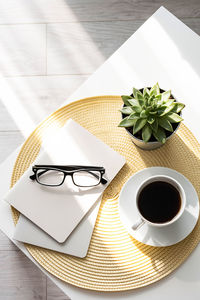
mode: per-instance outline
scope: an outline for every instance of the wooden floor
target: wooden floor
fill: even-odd
[[[0,86],[0,136],[0,163],[22,143],[35,124],[57,108],[77,88],[131,35],[135,32],[140,25],[162,5],[168,9],[198,34],[200,34],[200,0],[169,0],[165,1],[113,0],[0,0],[0,73],[3,77],[5,84],[10,91],[10,95],[2,97],[3,88]],[[0,232],[0,300],[27,300],[38,299],[59,300],[68,298],[35,267],[8,239],[4,234]]]

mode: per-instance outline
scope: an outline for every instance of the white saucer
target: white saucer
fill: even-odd
[[[175,244],[179,242],[189,235],[195,226],[197,222],[199,215],[199,200],[196,191],[190,181],[184,176],[178,172],[172,169],[161,167],[151,167],[138,172],[131,177],[126,183],[123,187],[119,197],[119,211],[121,220],[124,225],[132,237],[141,242],[148,245],[161,247],[164,246],[169,246]],[[179,182],[182,186],[185,192],[186,196],[186,206],[184,211],[182,215],[176,222],[172,224],[162,228],[158,228],[145,224],[136,230],[132,230],[132,226],[139,217],[136,207],[136,192],[140,184],[151,176],[155,176],[156,175],[166,175],[170,176]]]

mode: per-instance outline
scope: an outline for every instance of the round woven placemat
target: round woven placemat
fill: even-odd
[[[119,110],[122,105],[121,96],[100,96],[88,98],[74,102],[56,111],[41,123],[25,142],[17,158],[12,175],[11,185],[12,187],[38,155],[41,143],[45,135],[53,133],[65,123],[67,119],[72,118],[126,158],[126,164],[105,191],[87,256],[83,259],[78,258],[30,245],[25,245],[31,255],[48,271],[60,279],[76,286],[93,290],[106,291],[119,291],[137,288],[150,284],[162,278],[174,270],[185,260],[199,242],[200,238],[200,225],[199,221],[191,234],[178,244],[168,247],[153,247],[142,244],[131,237],[120,222],[118,210],[118,196],[123,185],[132,174],[146,167],[161,166],[172,168],[180,172],[190,180],[199,194],[200,188],[200,146],[192,134],[183,123],[177,132],[162,148],[151,151],[144,151],[135,147],[124,129],[117,127],[121,117]],[[12,209],[15,225],[19,216],[18,210]]]

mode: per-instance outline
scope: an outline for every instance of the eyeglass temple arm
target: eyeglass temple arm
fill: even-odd
[[[102,177],[100,181],[102,184],[106,184],[107,182],[107,180],[106,179]],[[93,171],[89,171],[87,172],[91,174],[98,179],[98,175],[92,172]]]
[[[103,184],[106,184],[107,182],[107,180],[106,179],[102,177],[100,182]]]

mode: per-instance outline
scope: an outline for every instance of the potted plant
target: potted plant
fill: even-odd
[[[152,88],[144,88],[140,90],[133,88],[133,94],[129,96],[122,95],[122,99],[124,104],[121,110],[122,116],[122,120],[118,126],[121,127],[125,127],[133,142],[139,147],[145,150],[150,150],[155,149],[163,145],[175,132],[178,128],[182,120],[181,113],[182,109],[186,106],[183,103],[177,102],[170,91],[161,90],[157,82]]]

